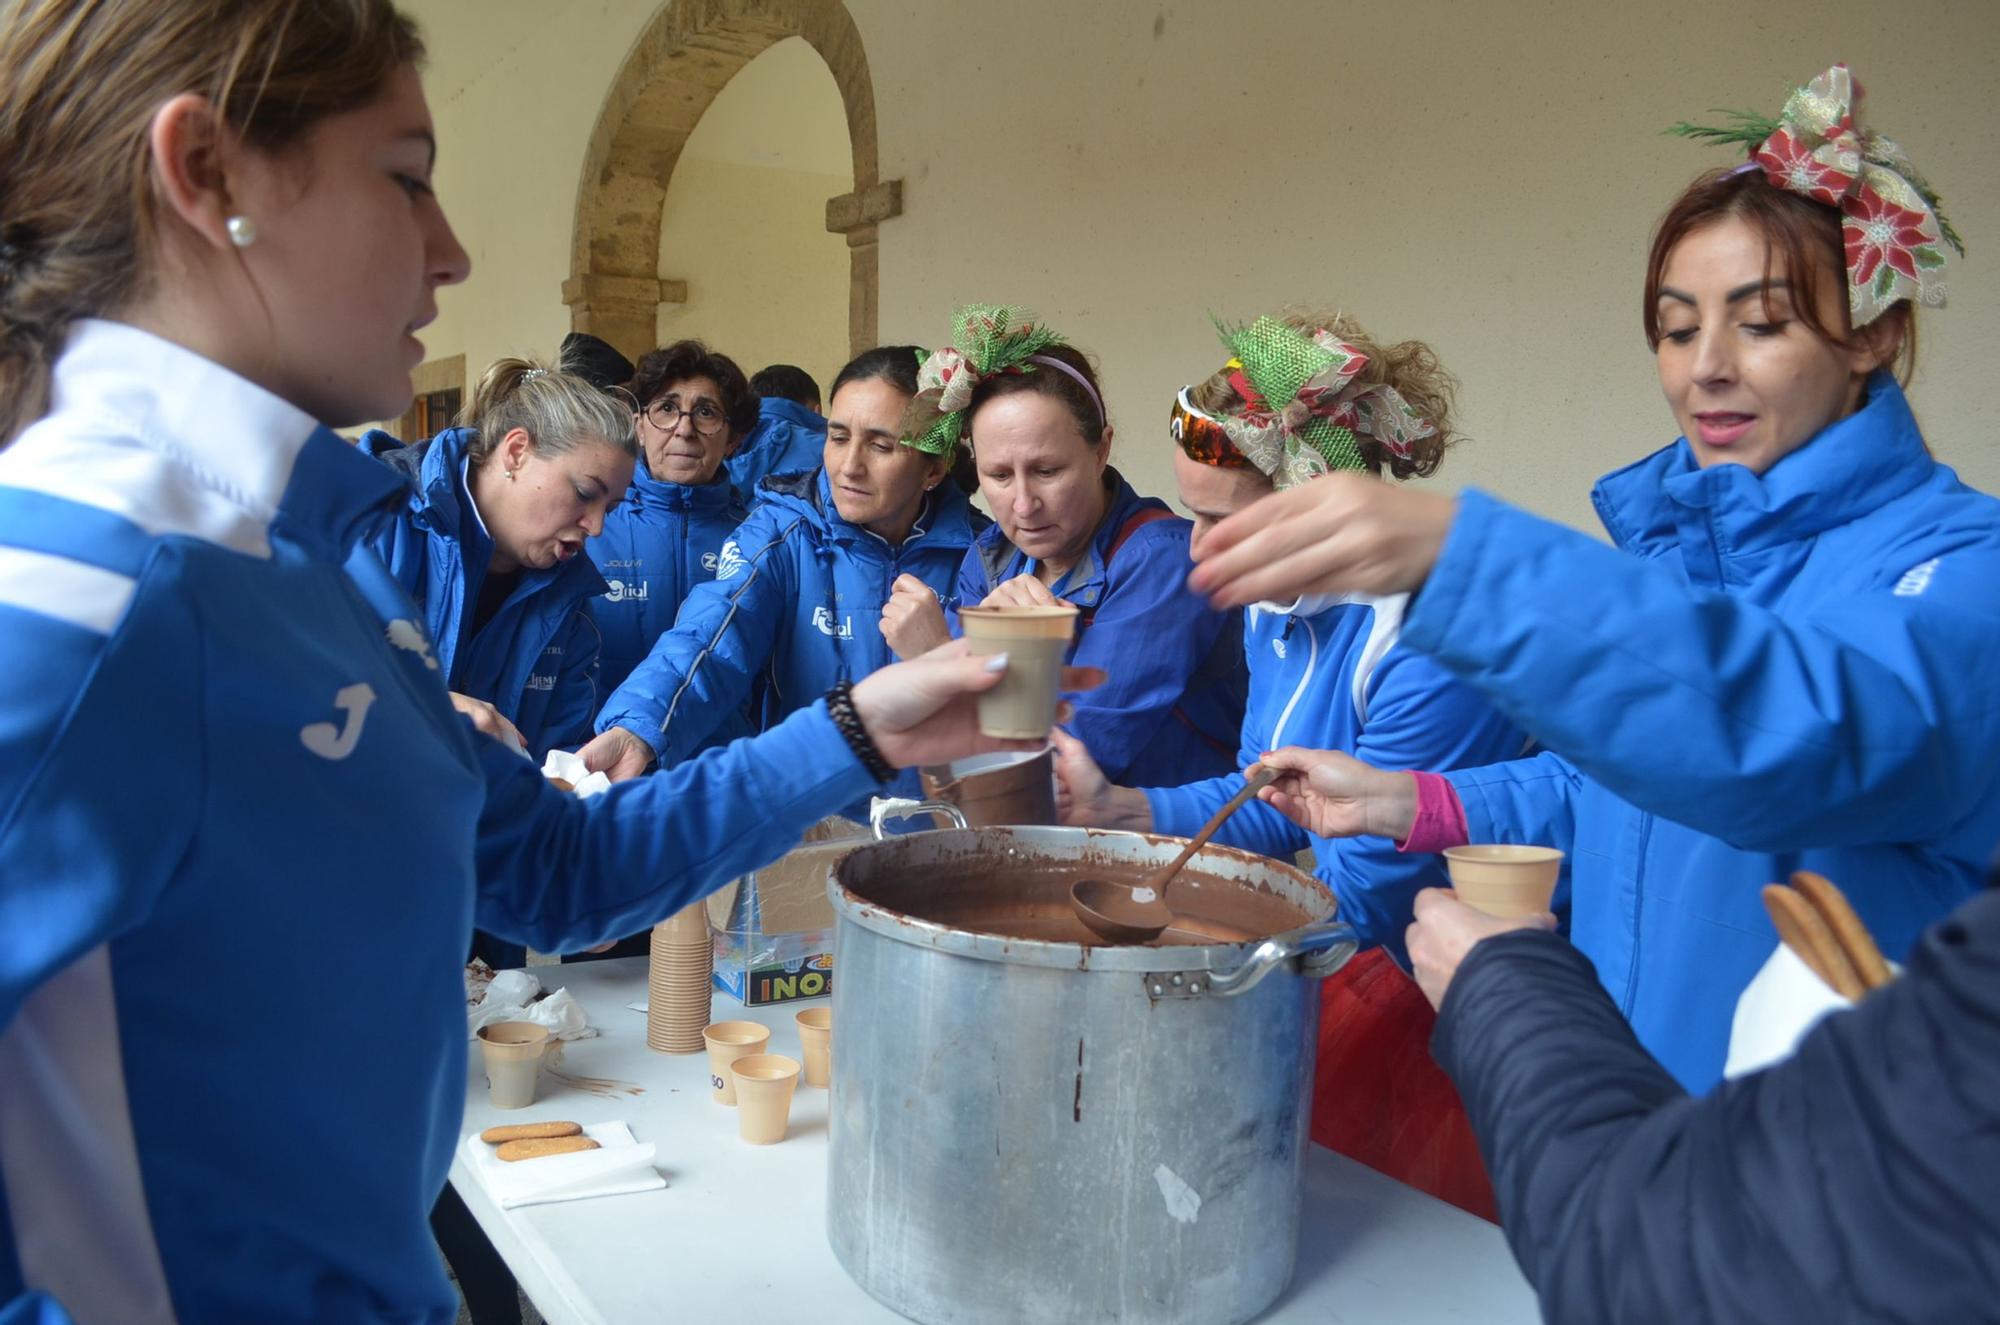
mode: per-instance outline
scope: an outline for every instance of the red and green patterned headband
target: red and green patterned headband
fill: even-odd
[[[1905,298],[1933,307],[1945,303],[1944,244],[1964,255],[1964,246],[1941,210],[1939,198],[1894,142],[1857,125],[1863,90],[1844,64],[1836,64],[1805,86],[1794,91],[1776,120],[1744,111],[1723,112],[1733,123],[1721,128],[1681,122],[1668,131],[1679,136],[1748,146],[1752,168],[1760,168],[1770,184],[1837,208],[1841,212],[1852,326],[1864,327]]]
[[[1217,327],[1233,356],[1224,368],[1243,405],[1216,420],[1237,452],[1282,490],[1334,469],[1366,469],[1357,435],[1373,436],[1397,456],[1412,456],[1415,442],[1435,434],[1436,428],[1387,383],[1360,386],[1354,380],[1370,362],[1366,354],[1320,327],[1306,332],[1266,315],[1244,328]],[[1192,458],[1218,464],[1189,451]]]

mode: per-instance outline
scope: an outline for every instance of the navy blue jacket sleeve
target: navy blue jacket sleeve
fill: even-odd
[[[1104,668],[1110,679],[1097,689],[1068,696],[1075,712],[1066,728],[1087,746],[1094,760],[1115,783],[1144,780],[1149,770],[1133,767],[1136,756],[1154,739],[1159,724],[1178,721],[1173,712],[1232,617],[1215,611],[1187,588],[1189,528],[1184,521],[1158,521],[1137,529],[1109,564],[1103,597],[1089,626],[1083,626],[1071,659],[1074,665]]]
[[[2000,558],[1975,548],[1941,558],[1920,596],[1893,592],[1899,567],[1884,567],[1880,590],[1851,596],[1808,620],[1789,619],[1725,594],[1691,590],[1667,570],[1468,490],[1435,570],[1407,616],[1403,639],[1486,691],[1506,714],[1619,798],[1746,850],[1771,852],[1892,841],[1922,841],[1944,835],[1986,802],[2000,772],[2000,668],[2000,618],[1991,587],[2000,581]]]
[[[643,930],[725,882],[781,856],[815,822],[865,797],[879,786],[852,754],[820,700],[759,735],[711,750],[685,763],[619,784],[601,795],[582,800],[553,788],[533,766],[490,739],[475,741],[488,783],[479,825],[477,926],[497,936],[547,951],[571,952]]]
[[[2000,893],[1989,890],[1925,936],[1904,977],[1811,1031],[1793,1058],[1693,1099],[1639,1046],[1583,956],[1554,935],[1524,931],[1481,942],[1465,960],[1449,988],[1432,1041],[1435,1055],[1459,1087],[1492,1177],[1508,1238],[1552,1325],[1615,1325],[1619,1322],[1993,1321],[2000,1286]]]

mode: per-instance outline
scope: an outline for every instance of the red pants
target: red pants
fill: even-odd
[[[1489,1220],[1498,1220],[1495,1199],[1468,1121],[1454,1086],[1432,1058],[1428,1046],[1436,1015],[1417,986],[1379,947],[1362,952],[1324,985],[1311,1125],[1312,1139],[1400,1181]]]

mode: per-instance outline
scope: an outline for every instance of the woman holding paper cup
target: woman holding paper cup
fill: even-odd
[[[472,926],[549,950],[581,947],[645,927],[774,854],[816,820],[882,786],[896,769],[1009,746],[977,735],[974,696],[1004,674],[955,647],[836,687],[763,735],[586,802],[552,788],[531,764],[457,715],[416,607],[356,543],[406,507],[405,482],[329,429],[402,412],[439,289],[465,279],[469,265],[430,186],[436,144],[417,71],[419,34],[387,0],[227,5],[198,0],[20,0],[0,31],[0,525],[0,657],[13,681],[0,699],[0,1080],[0,1317],[121,1321],[450,1320],[456,1304],[423,1223],[453,1152],[468,1064],[462,956]],[[338,974],[339,998],[301,998],[298,949],[272,935],[309,935],[315,969]]]
[[[364,434],[359,447],[405,477],[413,489],[399,518],[380,527],[364,544],[419,606],[437,663],[458,707],[485,731],[519,742],[538,764],[553,749],[574,747],[586,739],[601,695],[597,682],[601,638],[589,605],[609,587],[583,550],[627,491],[638,451],[629,406],[581,377],[524,359],[506,358],[489,365],[475,388],[461,425],[409,445],[378,429]]]
[[[865,676],[892,660],[876,623],[897,577],[907,577],[950,595],[953,576],[972,538],[972,507],[947,477],[950,460],[905,445],[902,417],[916,386],[918,353],[914,346],[870,349],[844,367],[832,385],[824,463],[818,470],[767,479],[757,508],[722,547],[715,579],[690,591],[672,630],[661,636],[623,685],[606,700],[595,724],[598,735],[581,751],[587,763],[617,781],[642,773],[653,761],[670,768],[705,748],[720,725],[749,703],[760,726],[776,724],[834,684]],[[914,776],[898,781],[904,795],[917,791]]]
[[[1926,184],[1893,144],[1858,126],[1859,89],[1838,65],[1795,94],[1777,120],[1751,115],[1708,135],[1748,144],[1749,163],[1699,178],[1669,207],[1651,245],[1642,320],[1681,439],[1601,481],[1594,495],[1616,549],[1471,491],[1455,500],[1340,475],[1260,502],[1199,540],[1194,585],[1222,606],[1288,593],[1418,591],[1401,638],[1490,696],[1549,748],[1535,759],[1435,776],[1384,772],[1336,753],[1281,749],[1271,759],[1290,775],[1266,795],[1315,833],[1374,833],[1426,851],[1469,841],[1554,845],[1570,852],[1573,934],[1645,1044],[1690,1089],[1706,1089],[1720,1077],[1734,1002],[1775,946],[1758,889],[1800,867],[1855,882],[1851,901],[1892,955],[1973,888],[2000,827],[2000,710],[1988,689],[2000,643],[2000,502],[1967,488],[1931,456],[1891,366],[1910,364],[1918,303],[1942,303],[1941,268],[1954,237]]]
[[[1157,499],[1142,497],[1109,465],[1113,437],[1094,370],[1086,357],[1023,309],[973,304],[955,312],[953,343],[926,357],[905,429],[913,446],[944,457],[969,439],[982,493],[997,522],[975,539],[958,576],[957,600],[980,610],[981,620],[962,610],[957,623],[971,641],[995,633],[1039,654],[1058,636],[1066,641],[1067,661],[1103,668],[1111,679],[1077,704],[1067,725],[1115,779],[1139,774],[1180,782],[1231,770],[1246,686],[1237,618],[1213,613],[1184,586],[1190,525]],[[903,577],[882,613],[882,630],[898,656],[913,656],[949,637],[951,623],[933,588]],[[974,647],[1013,651],[1016,644],[998,638]]]

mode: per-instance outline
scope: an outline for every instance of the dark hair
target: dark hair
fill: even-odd
[[[1101,407],[1102,389],[1088,357],[1070,345],[1058,345],[1042,350],[1034,357],[1057,360],[1075,370],[1089,385],[1089,390],[1067,373],[1044,364],[1027,363],[1025,372],[997,372],[982,380],[974,390],[964,414],[966,440],[970,439],[972,421],[984,404],[999,397],[1026,392],[1043,395],[1061,403],[1074,420],[1086,444],[1093,449],[1100,445],[1108,421]]]
[[[558,353],[558,363],[562,370],[579,377],[601,390],[624,389],[635,373],[634,365],[618,350],[600,337],[587,333],[571,331],[563,338]]]
[[[1846,296],[1846,260],[1840,213],[1835,208],[1771,184],[1761,170],[1744,171],[1739,168],[1710,171],[1695,179],[1667,209],[1655,230],[1648,259],[1643,297],[1642,322],[1649,348],[1657,351],[1661,339],[1659,301],[1665,267],[1674,249],[1689,233],[1727,218],[1739,219],[1760,234],[1767,246],[1764,299],[1768,311],[1770,284],[1774,277],[1787,282],[1795,295],[1791,301],[1797,319],[1823,340],[1846,349],[1854,341]],[[1904,298],[1877,322],[1899,338],[1893,356],[1899,379],[1907,386],[1916,355],[1917,329],[1914,304]],[[1829,274],[1838,293],[1838,325],[1830,325],[1816,295]]]
[[[785,399],[802,406],[817,406],[822,400],[818,385],[810,375],[796,365],[776,364],[766,367],[750,378],[752,390],[760,397]]]
[[[880,380],[888,382],[906,394],[913,395],[917,392],[917,373],[924,351],[914,345],[877,346],[865,351],[848,362],[835,377],[827,397],[828,402],[846,385],[854,382]]]
[[[0,291],[0,445],[45,411],[53,360],[73,322],[115,310],[140,294],[147,280],[158,207],[151,181],[150,122],[157,107],[183,92],[205,95],[228,128],[259,150],[276,155],[293,147],[321,120],[374,102],[398,68],[422,60],[423,46],[414,24],[387,0],[331,0],[279,4],[264,0],[17,0],[0,11]]]
[[[640,409],[650,405],[667,387],[697,377],[707,377],[717,384],[732,440],[740,440],[756,426],[758,415],[756,395],[738,365],[727,356],[713,351],[699,340],[687,339],[647,352],[639,361],[630,388]]]

